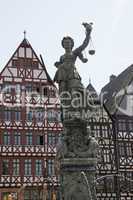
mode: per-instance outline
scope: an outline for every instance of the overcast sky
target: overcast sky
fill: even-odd
[[[94,22],[94,26],[92,34],[92,37],[96,52],[95,56],[90,56],[88,53],[89,48],[88,47],[84,53],[88,59],[88,64],[82,64],[79,60],[76,64],[78,70],[82,78],[82,81],[86,87],[90,76],[92,83],[98,92],[107,83],[111,74],[115,74],[117,75],[131,64],[133,63],[133,0],[60,0],[0,0],[0,26],[1,30],[0,35],[0,69],[3,68],[19,44],[23,39],[23,31],[27,30],[27,38],[38,55],[42,53],[47,70],[53,79],[53,77],[56,70],[54,64],[64,52],[60,44],[63,36],[70,35],[75,40],[75,47],[81,44],[85,36],[84,29],[81,24],[83,22]]]

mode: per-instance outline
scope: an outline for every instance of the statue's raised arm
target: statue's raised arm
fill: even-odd
[[[85,28],[86,32],[86,36],[82,44],[83,45],[81,45],[72,52],[77,56],[84,62],[85,61],[82,55],[82,51],[88,46],[90,40],[91,30],[92,32],[92,27],[93,23],[88,23],[90,24],[86,23],[82,23],[82,24]]]

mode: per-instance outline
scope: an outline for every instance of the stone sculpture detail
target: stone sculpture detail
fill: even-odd
[[[69,93],[72,89],[76,88],[81,89],[83,88],[83,86],[81,82],[81,78],[78,72],[77,71],[75,64],[77,58],[78,58],[84,63],[86,63],[88,61],[86,57],[85,59],[82,52],[88,45],[90,40],[90,36],[92,29],[92,23],[88,24],[87,23],[83,23],[83,25],[85,28],[86,32],[86,36],[84,41],[82,45],[74,50],[73,51],[74,44],[74,40],[70,37],[68,36],[63,38],[62,42],[62,46],[65,50],[65,54],[61,56],[59,61],[55,63],[56,68],[57,66],[57,71],[53,80],[59,84],[59,93],[69,91]]]

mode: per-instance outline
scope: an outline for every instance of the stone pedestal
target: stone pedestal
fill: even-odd
[[[95,176],[97,161],[97,153],[98,145],[95,139],[95,138],[90,135],[90,132],[87,131],[87,124],[85,120],[77,119],[72,119],[64,122],[64,131],[62,140],[62,144],[60,149],[58,152],[58,157],[60,160],[60,173],[61,195],[61,199],[64,200],[96,200],[95,183]]]

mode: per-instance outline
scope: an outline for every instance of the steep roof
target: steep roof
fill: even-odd
[[[133,65],[131,65],[127,68],[115,78],[102,88],[101,93],[103,100],[105,106],[111,115],[118,114],[125,115],[127,110],[127,94],[128,96],[131,88],[128,87],[131,86],[133,81]]]
[[[90,94],[92,98],[98,98],[98,95],[95,89],[91,83],[92,82],[90,82],[87,87],[86,89],[88,90],[89,94],[89,96]]]
[[[44,64],[43,60],[39,58],[29,42],[26,38],[24,38],[12,56],[9,60],[8,62],[1,72],[0,75],[1,78],[5,76],[10,77],[18,77],[16,76],[20,75],[20,79],[21,78],[29,78],[30,76],[31,73],[35,78],[46,79],[46,80],[54,85],[52,80],[49,75]],[[25,62],[26,58],[29,62],[30,67],[24,63],[27,63]],[[21,65],[22,66],[17,66],[14,61],[18,62],[18,65],[20,65],[21,60],[22,61]],[[26,66],[24,67],[26,68],[24,72],[23,65],[26,65]],[[30,60],[33,65],[32,67],[30,64]],[[33,71],[33,75],[32,73]],[[27,77],[26,76],[27,73]],[[29,74],[29,77],[28,76]]]

